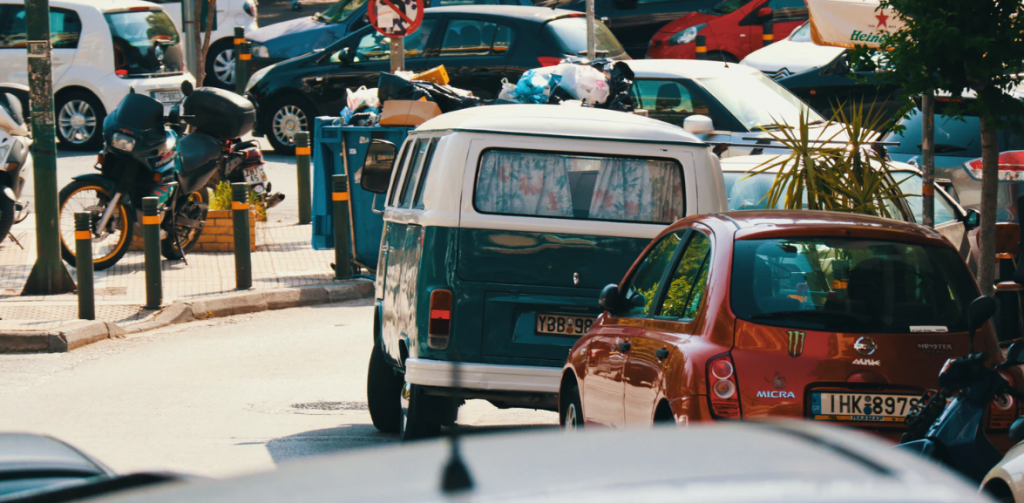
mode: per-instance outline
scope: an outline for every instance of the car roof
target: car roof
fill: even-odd
[[[726,173],[747,172],[763,164],[773,162],[789,156],[773,154],[760,154],[756,155],[741,155],[720,159],[721,170]],[[897,171],[901,172],[908,171],[921,174],[919,169],[910,164],[894,161],[889,161],[890,171]],[[778,173],[781,167],[777,166],[765,171],[769,173]]]
[[[948,248],[952,247],[949,241],[932,229],[919,224],[875,216],[844,212],[817,210],[737,210],[721,213],[689,217],[674,224],[662,234],[681,227],[687,222],[697,221],[713,227],[728,226],[734,230],[734,239],[741,239],[807,236],[846,236],[916,243]]]
[[[0,433],[0,479],[6,473],[36,471],[72,471],[99,475],[112,473],[109,469],[67,444],[51,437],[25,433]]]
[[[706,147],[705,143],[693,135],[676,126],[657,120],[629,113],[594,108],[551,105],[510,104],[471,108],[443,114],[427,121],[414,130],[414,134],[444,131],[462,131],[495,133],[531,136],[594,138],[616,141],[687,144]]]
[[[459,501],[689,501],[770,502],[815,501],[819,503],[858,501],[986,501],[960,478],[929,461],[893,449],[881,440],[857,431],[808,423],[767,421],[693,424],[686,428],[665,427],[648,430],[598,430],[569,435],[556,431],[462,436],[459,450],[474,487],[454,496]],[[452,452],[448,440],[438,439],[396,446],[369,449],[283,464],[276,471],[220,481],[207,480],[122,494],[105,501],[154,503],[186,501],[248,502],[325,501],[395,502],[400,501],[449,502],[454,497],[440,490],[442,474]]]
[[[563,17],[582,17],[581,13],[569,10],[519,5],[463,5],[461,6],[453,6],[433,7],[425,9],[424,13],[457,14],[475,14],[508,17],[531,21],[543,22]]]
[[[74,8],[89,7],[103,12],[114,11],[124,11],[134,7],[148,7],[163,10],[163,7],[155,3],[138,0],[50,0],[50,6],[55,7],[63,7]]]
[[[760,74],[761,72],[751,67],[735,63],[731,64],[725,64],[721,62],[677,59],[672,60],[660,59],[646,59],[642,60],[630,60],[626,62],[637,77],[656,78],[660,77],[667,78],[680,76],[693,79],[726,76],[735,76],[739,74]]]

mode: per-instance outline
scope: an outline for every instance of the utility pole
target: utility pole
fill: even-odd
[[[404,70],[404,37],[390,37],[389,57],[390,59],[391,73],[393,74],[400,70]]]
[[[596,59],[595,23],[595,10],[594,0],[586,0],[586,17],[587,29],[586,33],[587,43],[587,57],[590,61]]]
[[[182,26],[184,33],[186,65],[189,72],[193,75],[197,75],[198,68],[197,65],[198,59],[199,27],[200,23],[196,17],[196,10],[197,0],[183,0],[181,4],[182,12]]]
[[[56,151],[49,11],[48,0],[27,0],[25,5],[28,45],[27,54],[33,140],[31,148],[35,189],[36,231],[37,258],[21,295],[51,295],[75,291],[75,283],[61,260],[60,251],[59,217],[57,203]]]

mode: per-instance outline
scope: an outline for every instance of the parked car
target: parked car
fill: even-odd
[[[823,66],[828,63],[845,50],[839,47],[817,45],[811,39],[809,22],[802,25],[786,37],[747,55],[740,63],[758,69],[774,80],[778,80],[792,75]]]
[[[255,31],[246,33],[246,39],[252,44],[251,49],[252,54],[251,65],[253,69],[260,69],[275,63],[323,49],[359,29],[368,25],[367,8],[368,0],[337,0],[326,9],[311,16],[272,24]],[[515,5],[534,6],[530,0],[424,0],[425,7],[473,5]]]
[[[131,90],[151,96],[165,105],[165,111],[182,98],[180,87],[183,81],[195,82],[186,70],[178,32],[161,6],[137,0],[52,0],[50,4],[50,16],[56,132],[62,147],[97,151],[102,143],[102,121]],[[24,0],[0,0],[0,74],[4,81],[23,86],[27,85],[27,42]]]
[[[444,65],[454,87],[468,90],[483,98],[495,98],[500,91],[502,78],[514,83],[527,69],[556,63],[567,54],[573,55],[586,50],[586,20],[580,13],[537,7],[487,6],[440,7],[426,10],[421,28],[404,40],[406,70],[417,71]],[[390,71],[389,40],[371,27],[367,26],[320,51],[257,71],[248,83],[247,94],[258,107],[257,135],[265,134],[276,151],[284,153],[292,152],[294,132],[312,130],[314,116],[323,115],[338,115],[346,105],[347,89],[355,90],[361,86],[376,87],[380,73]],[[616,58],[629,58],[604,25],[597,25],[597,48]]]
[[[234,27],[243,27],[247,34],[258,29],[257,14],[257,0],[216,0],[216,14],[205,62],[205,85],[234,90],[235,80]],[[182,0],[146,0],[151,2],[161,4],[180,32],[184,33],[182,21]],[[200,19],[201,29],[205,31],[206,17],[206,3],[203,3],[203,15]]]
[[[967,313],[970,302],[979,297],[979,289],[955,247],[933,230],[914,224],[856,214],[798,210],[772,210],[692,216],[674,224],[652,242],[620,283],[606,286],[598,300],[604,312],[570,350],[560,385],[560,419],[568,428],[591,424],[615,427],[647,426],[662,421],[683,425],[711,420],[791,417],[861,428],[896,441],[905,429],[904,419],[926,390],[938,388],[938,372],[948,358],[968,354]],[[1003,359],[987,323],[974,343],[996,363]],[[990,437],[1007,438],[1003,416],[989,409]]]
[[[1019,443],[1008,451],[1002,460],[993,468],[989,472],[981,483],[981,487],[984,492],[1000,503],[1019,503],[1024,502],[1024,455],[1024,444]]]
[[[696,36],[705,35],[707,59],[734,63],[740,61],[750,53],[763,47],[763,26],[768,23],[772,23],[774,36],[778,38],[786,37],[808,19],[808,11],[804,0],[721,0],[710,9],[691,13],[666,25],[651,38],[646,57],[657,59],[696,59]]]
[[[463,399],[482,398],[499,406],[556,410],[561,365],[574,339],[587,331],[599,311],[593,301],[600,287],[621,276],[633,258],[666,225],[686,215],[722,211],[725,206],[724,187],[717,159],[703,143],[679,128],[649,118],[607,110],[540,105],[509,105],[475,108],[443,114],[412,130],[397,158],[391,145],[371,143],[368,160],[360,175],[363,189],[387,195],[384,213],[385,228],[378,267],[374,343],[368,377],[368,404],[375,427],[383,431],[400,431],[405,439],[436,434],[441,424],[450,424]]]
[[[849,62],[849,54],[844,50],[824,66],[810,69],[778,80],[778,83],[789,90],[824,116],[830,117],[841,107],[849,117],[854,108],[864,103],[865,108],[874,107],[886,119],[895,119],[906,102],[899,87],[889,84],[879,78],[877,67],[873,64],[861,65]]]
[[[633,89],[634,99],[638,108],[647,110],[649,116],[682,127],[707,143],[751,144],[751,148],[731,146],[721,153],[722,157],[760,153],[789,153],[778,148],[754,147],[759,143],[767,144],[772,137],[761,128],[776,129],[778,123],[797,125],[802,113],[808,113],[810,137],[843,141],[848,138],[838,125],[828,125],[824,119],[788,91],[755,69],[744,65],[724,65],[719,62],[688,60],[634,60],[627,63],[636,75]]]
[[[84,481],[96,477],[114,477],[114,472],[103,464],[64,442],[47,436],[25,433],[0,433],[0,500],[19,492],[37,490],[58,485]]]

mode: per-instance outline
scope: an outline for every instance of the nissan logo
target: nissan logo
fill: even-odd
[[[877,347],[874,341],[867,337],[861,337],[854,343],[854,349],[860,354],[864,356],[868,356],[872,355],[875,351]]]

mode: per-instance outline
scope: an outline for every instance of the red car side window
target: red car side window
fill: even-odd
[[[710,251],[710,239],[702,233],[695,231],[680,259],[677,267],[670,280],[664,300],[658,313],[659,317],[686,319],[695,317],[705,291]]]
[[[627,316],[636,317],[644,317],[651,313],[659,286],[686,230],[679,230],[663,237],[642,260],[625,289],[625,297],[631,307]]]

